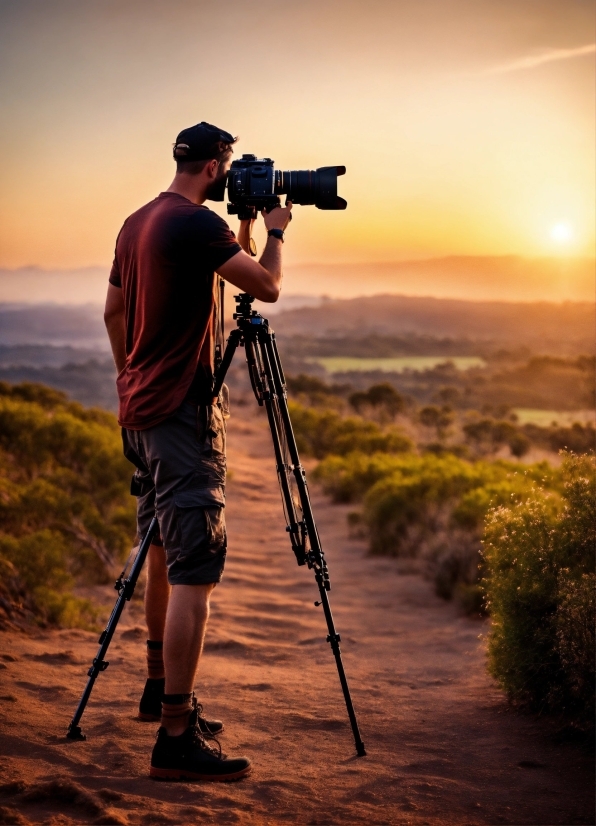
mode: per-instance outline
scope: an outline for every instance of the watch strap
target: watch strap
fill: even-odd
[[[284,231],[281,229],[277,228],[273,228],[268,231],[267,235],[270,236],[277,238],[282,241],[283,244],[284,240]]]

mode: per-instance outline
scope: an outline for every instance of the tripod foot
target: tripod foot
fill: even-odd
[[[359,757],[366,756],[366,752],[365,748],[364,743],[361,742],[357,744],[357,754]]]
[[[66,738],[71,740],[78,741],[84,741],[87,739],[85,734],[83,734],[80,726],[74,726],[70,725],[68,729],[66,736]]]

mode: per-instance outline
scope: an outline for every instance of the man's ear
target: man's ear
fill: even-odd
[[[211,159],[205,168],[207,172],[209,178],[216,179],[219,167],[219,163],[217,159]]]

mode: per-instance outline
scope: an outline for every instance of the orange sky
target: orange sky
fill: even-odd
[[[172,174],[171,145],[179,129],[205,119],[241,136],[238,151],[273,157],[280,168],[307,168],[336,163],[348,166],[339,191],[350,202],[345,214],[298,206],[285,250],[288,263],[382,261],[449,255],[594,255],[594,4],[580,0],[358,0],[261,0],[220,3],[198,0],[1,0],[0,9],[1,120],[0,267],[32,265],[55,268],[110,264],[116,234],[126,216],[169,185]]]

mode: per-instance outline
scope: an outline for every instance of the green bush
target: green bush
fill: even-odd
[[[483,583],[493,623],[489,641],[489,669],[514,702],[533,710],[565,713],[584,728],[593,725],[594,693],[594,551],[596,540],[596,464],[593,458],[568,455],[563,464],[561,493],[555,493],[537,485],[530,496],[513,508],[504,506],[496,507],[487,518],[484,541],[485,577]]]
[[[113,566],[128,553],[135,530],[135,503],[129,492],[132,467],[123,456],[119,429],[115,417],[104,411],[84,408],[78,404],[69,402],[63,394],[40,385],[27,384],[12,386],[0,383],[0,559],[14,570],[13,608],[25,599],[43,620],[65,624],[87,624],[92,621],[93,611],[89,603],[75,599],[70,592],[75,581],[106,582],[113,574]]]
[[[296,376],[286,376],[286,382],[289,392],[298,402],[317,407],[326,407],[332,409],[342,409],[345,405],[343,395],[349,387],[349,385],[328,384],[318,377],[301,373]]]
[[[481,534],[484,519],[491,506],[524,502],[529,497],[536,482],[554,490],[560,488],[559,472],[544,462],[526,467],[522,473],[518,465],[504,461],[467,461],[449,452],[399,455],[351,453],[344,457],[329,456],[318,465],[314,475],[336,502],[363,501],[358,527],[369,535],[371,553],[415,557],[424,561],[426,573],[434,580],[437,593],[444,598],[455,596],[467,612],[477,613],[483,609],[483,593],[479,585]]]
[[[558,472],[545,462],[526,467],[522,472],[518,465],[505,461],[482,461],[470,462],[446,451],[441,453],[429,452],[421,456],[413,454],[393,455],[379,452],[369,455],[359,452],[350,453],[345,456],[329,456],[319,463],[315,471],[315,478],[321,482],[326,493],[330,494],[335,501],[344,502],[356,501],[369,494],[371,502],[383,491],[383,495],[395,487],[398,498],[402,497],[404,485],[409,489],[408,496],[416,499],[423,508],[424,502],[451,503],[453,510],[453,520],[459,527],[474,528],[481,526],[492,500],[501,505],[511,501],[509,497],[528,492],[536,481],[551,488],[557,486]],[[399,511],[401,506],[397,501],[396,506]]]
[[[408,529],[417,526],[418,539],[435,531],[446,520],[465,494],[484,485],[499,476],[504,477],[511,471],[502,463],[471,463],[453,456],[439,456],[428,454],[421,456],[412,456],[395,468],[391,475],[379,480],[369,489],[364,498],[364,520],[370,532],[372,553],[399,555],[404,552],[411,553]]]
[[[385,453],[374,453],[370,455],[359,452],[352,452],[344,456],[329,456],[319,463],[314,472],[314,478],[321,482],[325,492],[331,496],[335,502],[351,502],[361,499],[364,495],[377,481],[391,475],[411,459],[401,456]]]
[[[414,448],[411,440],[399,429],[394,427],[383,429],[378,424],[355,417],[342,417],[337,411],[308,408],[291,401],[289,405],[293,427],[299,450],[304,453],[320,459],[330,454],[343,455],[356,451],[371,453],[378,451],[393,453],[405,452]]]
[[[395,389],[391,384],[385,382],[379,384],[373,385],[366,391],[355,392],[349,396],[349,403],[357,413],[361,413],[366,410],[371,408],[376,411],[379,411],[391,420],[399,413],[403,413],[406,408],[406,399],[400,394]]]

